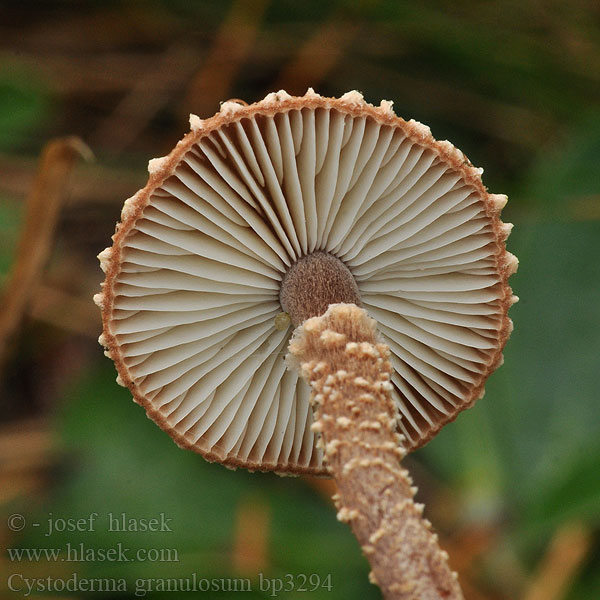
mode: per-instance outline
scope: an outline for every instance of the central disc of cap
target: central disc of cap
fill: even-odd
[[[321,315],[326,312],[330,304],[343,303],[354,303],[360,307],[361,303],[358,289],[355,279],[344,263],[332,255],[322,251],[318,251],[302,257],[292,265],[283,278],[280,291],[280,302],[283,310],[289,314],[295,328],[308,318]]]

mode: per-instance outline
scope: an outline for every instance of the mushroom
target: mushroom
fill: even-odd
[[[252,105],[226,101],[215,116],[206,120],[190,116],[191,131],[168,156],[150,161],[148,184],[125,203],[112,245],[98,256],[107,278],[95,300],[102,310],[104,328],[100,341],[116,365],[119,383],[126,385],[151,418],[180,445],[229,466],[286,473],[328,474],[321,437],[317,436],[310,392],[318,396],[314,357],[320,353],[306,326],[334,305],[341,304],[308,328],[322,333],[324,345],[348,335],[361,356],[376,355],[380,366],[390,363],[377,387],[390,402],[394,445],[401,455],[422,445],[482,395],[485,379],[499,364],[512,325],[506,311],[515,300],[506,279],[516,270],[517,260],[503,244],[511,229],[498,218],[507,196],[489,194],[481,181],[481,172],[452,144],[434,140],[427,126],[397,117],[386,100],[378,108],[366,103],[358,92],[349,92],[338,99],[321,97],[310,88],[304,97],[293,97],[281,90]],[[340,309],[369,339],[354,341],[352,332],[337,332]],[[288,364],[284,360],[294,327],[297,331]],[[364,311],[377,320],[377,333],[373,328]]]

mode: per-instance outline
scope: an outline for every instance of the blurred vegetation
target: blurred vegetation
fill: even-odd
[[[516,327],[506,349],[506,364],[489,380],[486,397],[409,460],[421,497],[470,599],[587,600],[600,597],[600,439],[600,4],[591,0],[409,2],[392,0],[268,1],[111,0],[3,3],[0,14],[0,286],[6,285],[23,223],[25,204],[43,145],[54,136],[78,135],[92,148],[97,161],[75,167],[46,266],[28,301],[18,334],[12,336],[0,379],[0,516],[3,547],[61,547],[83,543],[88,547],[176,548],[179,561],[84,562],[12,561],[5,551],[0,559],[1,594],[18,597],[7,589],[7,577],[16,571],[30,577],[125,577],[129,582],[150,577],[256,577],[331,575],[332,591],[281,593],[284,598],[379,598],[379,590],[367,582],[368,567],[348,529],[336,521],[326,482],[229,471],[177,448],[114,382],[115,372],[95,341],[101,328],[91,297],[103,279],[94,256],[108,244],[123,201],[145,183],[147,159],[167,153],[187,129],[188,112],[209,116],[229,97],[254,101],[276,88],[301,95],[309,85],[325,96],[359,88],[369,102],[391,99],[398,115],[428,123],[437,139],[449,139],[485,169],[484,182],[492,191],[510,194],[502,219],[516,223],[507,245],[522,264],[510,283],[521,300],[510,312]],[[108,512],[146,519],[163,513],[171,519],[172,533],[107,532]],[[81,518],[99,512],[97,531],[44,533],[48,517]],[[134,598],[133,588],[122,594],[62,593],[45,597]],[[28,525],[18,533],[4,527],[12,513],[24,514]],[[270,597],[256,586],[244,597]],[[173,598],[172,594],[147,593],[148,599]],[[211,592],[209,597],[228,598],[235,594]]]

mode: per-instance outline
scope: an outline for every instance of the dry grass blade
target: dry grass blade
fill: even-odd
[[[96,340],[101,329],[101,320],[94,305],[90,303],[88,297],[79,297],[52,286],[39,284],[30,299],[28,314],[36,320],[44,322],[63,330],[79,335],[84,335],[92,339]]]
[[[88,159],[92,156],[90,150],[78,137],[66,137],[50,141],[44,148],[32,189],[27,199],[24,223],[19,240],[15,261],[2,294],[2,301],[0,309],[0,365],[6,352],[8,340],[18,327],[25,310],[32,291],[38,280],[52,246],[56,226],[68,183],[68,178],[77,158],[82,157]]]
[[[355,24],[340,22],[339,15],[335,15],[334,19],[324,22],[315,32],[300,48],[297,54],[282,70],[273,89],[284,89],[293,94],[298,93],[304,93],[308,87],[315,87],[323,81],[341,59],[346,48],[354,39],[359,27]]]
[[[333,479],[328,479],[312,476],[304,476],[303,479],[307,484],[311,488],[319,494],[324,499],[329,503],[332,503],[332,496],[336,493],[337,489],[336,485]]]
[[[123,164],[111,166],[97,162],[86,164],[76,170],[70,178],[69,189],[73,205],[95,204],[105,206],[121,204],[123,198],[131,196],[144,182],[144,175]],[[0,194],[7,197],[19,198],[27,195],[30,185],[31,174],[36,170],[36,159],[20,155],[16,156],[0,153],[0,171],[3,175],[0,179]]]
[[[218,102],[226,100],[231,96],[231,88],[242,63],[248,58],[249,52],[258,32],[265,10],[268,5],[268,0],[238,0],[233,3],[229,13],[219,30],[212,46],[202,66],[192,80],[185,98],[182,104],[183,112],[182,118],[187,120],[190,110],[199,115],[210,114],[218,108]]]
[[[42,487],[45,471],[54,461],[52,434],[43,421],[38,419],[33,419],[4,426],[0,431],[0,505],[4,505],[22,495],[33,494]]]
[[[232,555],[232,565],[236,573],[243,575],[252,575],[267,570],[269,566],[268,555],[268,542],[270,523],[268,505],[258,498],[244,498],[237,510],[236,522]]]
[[[522,600],[560,600],[566,597],[570,586],[591,547],[592,537],[585,525],[580,523],[566,523],[557,530]]]
[[[126,149],[144,130],[148,124],[155,116],[170,100],[172,94],[192,72],[198,60],[190,47],[178,42],[167,49],[156,65],[135,79],[131,89],[110,115],[101,125],[94,135],[92,141],[94,146],[110,147],[112,153],[117,154]]]

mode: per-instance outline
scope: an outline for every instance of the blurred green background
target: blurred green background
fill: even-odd
[[[583,600],[600,598],[600,9],[594,0],[506,0],[445,2],[281,0],[230,1],[138,0],[64,1],[0,4],[0,287],[8,280],[40,151],[50,138],[73,134],[83,138],[97,158],[74,169],[46,265],[30,295],[19,331],[11,337],[0,375],[0,597],[34,597],[25,581],[71,578],[124,578],[127,592],[51,591],[40,595],[47,598],[232,598],[241,592],[227,591],[227,578],[249,578],[253,589],[243,597],[379,599],[381,592],[367,581],[368,566],[347,527],[337,522],[324,480],[233,472],[176,447],[114,381],[116,372],[97,344],[100,320],[91,298],[103,277],[94,256],[109,244],[123,201],[145,183],[147,159],[167,153],[188,128],[187,113],[209,116],[229,97],[255,101],[276,88],[303,95],[309,85],[325,96],[360,89],[368,102],[391,99],[397,114],[427,123],[437,139],[449,139],[485,170],[484,182],[492,192],[510,195],[502,220],[516,223],[507,248],[520,258],[520,269],[510,282],[521,301],[510,310],[516,328],[507,346],[505,365],[488,380],[486,397],[406,461],[468,599]],[[12,553],[4,548],[63,548],[71,547],[142,549],[144,554],[123,562],[95,559],[64,561]],[[193,573],[226,589],[204,593],[149,592],[147,578],[189,577]],[[141,520],[165,515],[171,532],[108,532],[108,514]],[[48,531],[49,520],[58,527],[98,512],[93,531]],[[294,591],[262,589],[268,580],[275,579]],[[6,521],[16,513],[25,521]]]

